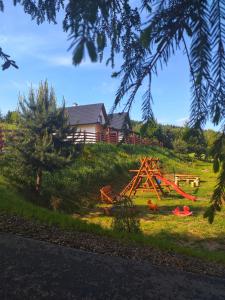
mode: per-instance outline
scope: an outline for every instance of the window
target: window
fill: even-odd
[[[100,115],[99,114],[98,121],[101,125],[102,123],[103,119],[102,121],[102,116]]]

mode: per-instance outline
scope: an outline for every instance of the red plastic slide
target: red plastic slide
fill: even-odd
[[[190,199],[188,200],[196,201],[196,197],[186,193],[175,184],[174,182],[170,181],[167,179],[157,174],[158,175],[155,175],[156,178],[162,181],[168,185],[172,186],[175,191],[179,194],[185,198]]]

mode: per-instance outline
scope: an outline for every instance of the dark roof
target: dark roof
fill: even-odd
[[[65,108],[68,115],[70,125],[78,125],[91,124],[95,124],[99,122],[98,119],[99,115],[102,110],[105,117],[106,119],[107,117],[107,116],[104,105],[103,103],[96,103],[98,104],[80,105]]]
[[[121,130],[126,129],[131,129],[130,119],[129,118],[129,114],[126,112],[122,112],[124,113],[119,113],[109,114],[108,116],[109,126],[115,129]],[[124,125],[125,127],[127,123],[129,126],[129,128],[124,128]]]

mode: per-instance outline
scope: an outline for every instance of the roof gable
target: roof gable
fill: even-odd
[[[118,130],[122,130],[126,129],[131,130],[131,125],[129,116],[128,112],[121,112],[123,113],[119,113],[109,114],[108,116],[109,122],[108,120],[109,127],[111,127]]]
[[[105,108],[103,103],[96,103],[98,104],[80,105],[65,108],[68,115],[69,123],[71,125],[76,125],[91,124],[95,124],[99,122],[99,117],[101,113],[102,112],[106,120],[107,116]]]

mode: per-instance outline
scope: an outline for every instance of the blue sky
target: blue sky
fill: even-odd
[[[113,104],[115,93],[119,83],[118,79],[111,78],[112,69],[103,63],[91,63],[87,58],[78,68],[71,65],[72,53],[67,51],[70,44],[67,38],[67,34],[63,32],[60,17],[57,25],[53,25],[46,23],[39,26],[31,20],[30,16],[25,14],[20,6],[14,7],[10,4],[6,4],[5,11],[1,16],[0,21],[0,45],[6,53],[10,54],[16,61],[19,66],[19,70],[12,68],[0,73],[0,85],[1,89],[0,102],[0,109],[4,114],[9,110],[13,110],[17,108],[18,98],[19,94],[27,95],[30,86],[37,88],[39,82],[47,79],[54,88],[59,104],[65,98],[67,107],[71,105],[75,102],[79,104],[84,104],[104,102],[108,112]],[[190,100],[191,96],[190,91],[189,73],[186,59],[181,51],[174,57],[172,57],[168,66],[163,71],[159,72],[158,77],[153,79],[153,94],[154,100],[153,109],[157,120],[162,123],[178,125],[182,125],[189,115]],[[132,108],[131,117],[136,120],[141,120],[141,93],[139,93]],[[123,109],[123,104],[121,104],[118,111]],[[118,56],[118,62],[122,61]],[[213,127],[209,125],[206,127]]]

